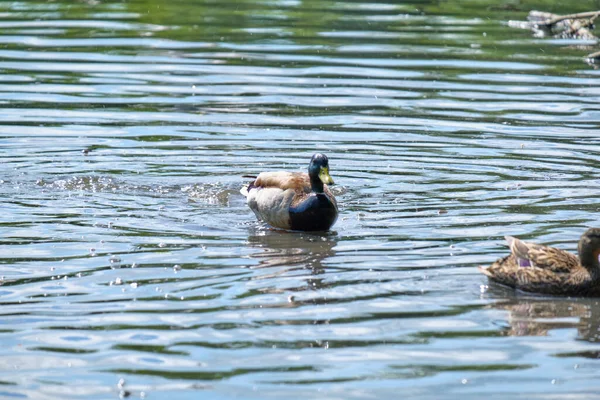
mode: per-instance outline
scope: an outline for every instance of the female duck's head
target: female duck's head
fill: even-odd
[[[590,228],[582,235],[578,244],[578,252],[581,264],[584,267],[598,276],[600,276],[600,228]]]
[[[312,156],[309,166],[308,173],[310,178],[311,184],[313,191],[319,193],[323,193],[323,184],[331,185],[335,183],[329,174],[329,169],[328,160],[327,156],[321,153],[317,153]]]

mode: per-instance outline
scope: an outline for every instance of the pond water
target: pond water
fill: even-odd
[[[292,0],[240,1],[193,0],[75,1],[2,1],[0,12],[0,397],[41,399],[174,398],[293,398],[354,399],[417,397],[422,399],[455,398],[594,398],[600,390],[599,300],[526,296],[491,284],[476,270],[506,253],[502,237],[508,234],[574,251],[581,232],[597,223],[600,206],[600,73],[582,60],[594,43],[535,38],[528,31],[509,28],[507,20],[524,20],[531,8],[561,13],[595,10],[595,2],[579,2],[576,9],[557,8],[546,2],[392,2]],[[331,233],[311,234],[272,230],[257,221],[238,191],[247,176],[268,170],[305,171],[312,153],[327,153],[341,213]]]

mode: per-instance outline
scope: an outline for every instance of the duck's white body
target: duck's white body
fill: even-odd
[[[246,196],[248,206],[255,214],[257,218],[266,222],[271,226],[286,229],[291,229],[289,211],[297,191],[291,188],[283,189],[276,187],[268,187],[254,186],[259,179],[262,180],[269,174],[283,174],[279,172],[277,173],[261,173],[253,185],[243,187],[241,193]]]

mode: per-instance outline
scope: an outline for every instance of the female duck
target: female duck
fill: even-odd
[[[308,173],[276,172],[264,172],[259,174],[255,181],[242,188],[241,192],[247,199],[247,204],[254,212],[258,218],[277,228],[306,231],[326,231],[336,222],[338,211],[336,200],[327,186],[334,183],[329,174],[328,158],[324,154],[318,153],[312,156],[308,169]]]
[[[571,253],[555,248],[524,242],[509,236],[505,237],[512,254],[498,260],[488,268],[480,267],[480,270],[492,280],[508,286],[528,292],[576,296],[600,296],[600,266],[598,258],[600,254],[600,228],[590,228],[581,236],[578,246],[579,258]]]

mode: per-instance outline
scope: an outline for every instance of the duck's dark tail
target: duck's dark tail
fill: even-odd
[[[252,179],[252,181],[250,183],[246,184],[240,189],[240,193],[244,196],[247,197],[250,190],[255,187],[254,184],[254,183],[257,178],[256,176],[248,175],[242,175],[243,178]]]

